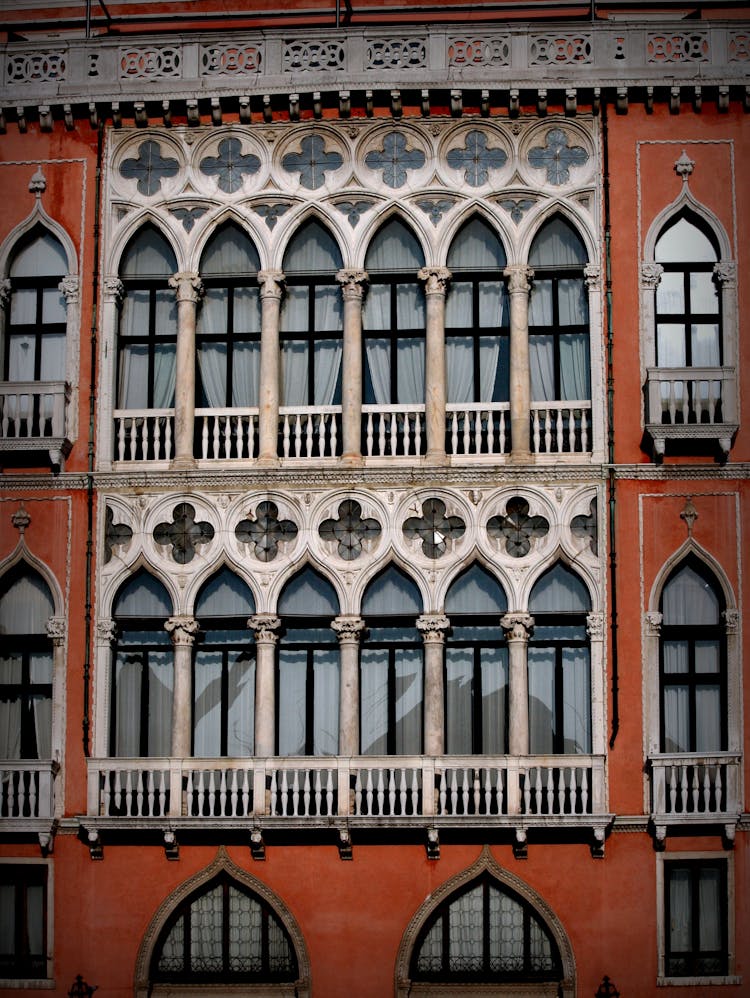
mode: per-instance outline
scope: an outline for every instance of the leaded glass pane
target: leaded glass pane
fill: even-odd
[[[270,913],[268,919],[268,968],[271,973],[294,973],[295,967],[295,962],[289,941],[281,925]]]
[[[184,933],[184,917],[180,916],[175,923],[163,944],[157,965],[160,972],[181,972],[184,968],[184,948],[185,944]]]
[[[684,314],[685,310],[684,277],[683,273],[678,271],[665,271],[661,276],[656,291],[656,310],[661,314]]]
[[[419,972],[431,974],[441,971],[443,966],[443,917],[438,917],[425,936],[417,958],[417,968]]]
[[[205,972],[221,973],[223,969],[222,948],[223,924],[223,888],[219,885],[195,899],[190,908],[191,943],[190,948],[190,969],[194,972]]]
[[[554,970],[554,962],[551,943],[548,934],[542,926],[535,918],[531,917],[529,925],[530,947],[530,969],[537,973]]]
[[[457,898],[450,906],[448,911],[449,929],[449,945],[448,970],[452,972],[475,973],[483,971],[483,886],[479,885]]]
[[[516,900],[490,885],[489,892],[489,921],[490,969],[495,972],[520,973],[524,970],[524,929],[523,908]]]
[[[246,894],[230,886],[229,890],[228,951],[230,972],[257,973],[262,970],[262,910],[260,904]]]

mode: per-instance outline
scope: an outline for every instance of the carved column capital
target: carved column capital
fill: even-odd
[[[586,628],[588,636],[593,639],[599,639],[603,638],[604,634],[605,616],[603,612],[599,611],[595,611],[588,614],[586,618]]]
[[[418,272],[418,279],[425,283],[425,294],[430,295],[434,294],[445,295],[448,283],[452,277],[451,272],[448,268],[442,267],[423,267]]]
[[[69,305],[78,303],[79,299],[80,283],[78,275],[68,275],[63,278],[58,287],[65,298],[67,304]]]
[[[118,276],[104,278],[102,284],[103,295],[105,302],[115,303],[117,306],[121,302],[125,294],[125,286]]]
[[[643,262],[640,268],[640,285],[643,290],[652,290],[657,288],[660,282],[664,269],[662,265],[657,263]]]
[[[102,644],[112,644],[115,640],[117,636],[118,630],[116,622],[110,618],[101,618],[97,621],[96,630],[97,640]]]
[[[663,616],[659,611],[647,611],[643,618],[645,631],[646,635],[657,636],[660,634]]]
[[[9,302],[11,293],[11,282],[9,278],[2,278],[0,281],[0,308],[4,308]]]
[[[165,630],[169,633],[174,646],[192,646],[196,635],[200,629],[198,622],[192,617],[184,616],[176,616],[168,619],[164,625]]]
[[[721,261],[714,265],[713,271],[717,281],[723,286],[727,288],[735,288],[737,283],[737,264],[733,261]]]
[[[588,264],[584,266],[584,279],[588,290],[598,290],[601,286],[601,271],[599,266],[595,264]]]
[[[270,614],[256,614],[248,619],[247,626],[254,631],[256,644],[266,644],[275,645],[278,641],[279,636],[277,632],[281,626],[281,620],[277,616]]]
[[[169,286],[175,290],[176,294],[176,300],[179,302],[186,301],[197,304],[204,291],[203,284],[199,274],[192,272],[180,272],[169,278]]]
[[[361,300],[363,296],[366,284],[368,280],[368,275],[365,270],[355,269],[342,269],[337,272],[336,279],[342,286],[342,293],[345,300],[348,299]]]
[[[527,641],[531,636],[535,622],[533,616],[527,613],[520,612],[506,614],[501,618],[500,623],[502,628],[506,633],[506,638],[509,642],[514,641]]]
[[[725,630],[727,634],[735,634],[739,632],[740,612],[736,609],[728,609],[722,612],[723,619],[724,617]]]
[[[260,288],[260,298],[272,298],[281,299],[285,277],[283,271],[269,271],[259,271],[257,277]]]
[[[336,634],[341,645],[346,644],[352,644],[357,645],[365,628],[365,622],[361,617],[352,615],[343,615],[332,619],[331,628]]]
[[[65,617],[51,616],[46,623],[46,629],[47,635],[52,641],[55,646],[61,646],[65,640],[67,629],[67,621]]]
[[[424,614],[416,619],[416,625],[418,629],[422,634],[423,641],[426,643],[443,643],[445,639],[445,632],[450,628],[450,621],[448,617],[442,614]]]
[[[508,283],[508,290],[510,294],[519,293],[528,294],[531,288],[530,282],[534,275],[534,269],[523,264],[507,266],[504,270],[503,273]]]

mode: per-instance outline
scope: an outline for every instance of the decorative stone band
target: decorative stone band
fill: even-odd
[[[535,621],[532,615],[525,613],[510,613],[504,615],[499,622],[502,628],[506,633],[506,638],[508,642],[521,641],[528,641],[533,631]]]
[[[417,618],[416,624],[418,629],[422,634],[424,643],[443,643],[445,639],[445,632],[450,628],[450,621],[447,616],[440,614],[424,614]]]
[[[195,618],[186,616],[176,616],[168,619],[165,623],[164,628],[170,635],[173,645],[178,646],[192,646],[196,635],[200,630],[199,624]]]
[[[334,618],[331,624],[331,628],[337,635],[340,645],[348,644],[357,645],[366,626],[364,620],[358,616],[352,616],[344,615]]]
[[[256,644],[269,644],[274,645],[277,643],[279,636],[277,632],[281,626],[281,621],[279,617],[271,614],[256,614],[248,619],[247,626],[255,632],[255,638]]]

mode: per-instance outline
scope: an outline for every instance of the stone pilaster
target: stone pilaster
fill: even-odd
[[[284,277],[282,271],[265,271],[257,273],[260,286],[261,313],[260,385],[259,392],[259,462],[274,465],[278,459],[278,439],[280,372],[280,344],[279,340],[280,318],[280,308]]]

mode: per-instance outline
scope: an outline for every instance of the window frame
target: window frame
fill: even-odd
[[[556,638],[536,638],[536,629],[529,639],[528,650],[535,648],[553,648],[555,657],[554,678],[554,708],[552,738],[553,742],[552,755],[576,755],[580,753],[568,753],[564,751],[566,733],[564,726],[564,668],[563,653],[568,648],[585,649],[588,654],[589,680],[588,687],[589,735],[591,742],[586,752],[579,754],[590,755],[593,750],[593,726],[591,686],[592,670],[591,641],[588,636],[577,638],[566,637]],[[544,613],[537,611],[534,615],[534,627],[573,627],[586,629],[587,612],[563,613]],[[529,736],[531,742],[533,727],[529,716]],[[531,696],[529,695],[528,711],[530,716],[531,706]],[[531,664],[530,657],[527,666],[527,672]],[[530,754],[535,754],[530,747]]]
[[[360,719],[364,716],[363,696],[364,692],[363,671],[365,667],[362,653],[370,650],[387,652],[386,700],[387,712],[386,745],[385,755],[396,757],[402,756],[421,755],[424,750],[424,719],[425,665],[424,642],[416,627],[416,621],[412,621],[407,618],[397,618],[393,626],[409,633],[409,637],[404,640],[371,639],[370,634],[371,630],[381,630],[388,619],[382,621],[372,616],[366,620],[367,629],[365,638],[361,641],[359,665],[359,705]],[[396,747],[398,720],[396,716],[397,699],[396,692],[396,656],[398,651],[406,648],[419,652],[421,675],[421,695],[419,729],[419,746],[416,752],[399,752]],[[369,752],[364,749],[362,743],[363,729],[360,723],[360,755],[376,757],[384,753]]]
[[[41,697],[53,702],[54,668],[54,651],[52,641],[46,635],[38,634],[4,635],[5,644],[4,655],[8,657],[16,656],[21,658],[21,681],[16,683],[0,683],[0,699],[21,700],[21,719],[20,760],[43,759],[38,750],[33,702]],[[45,652],[49,654],[52,677],[48,683],[32,683],[30,675],[30,656],[36,652]]]
[[[498,626],[496,616],[476,614],[454,614],[450,616],[451,628],[445,639],[443,662],[443,679],[445,695],[444,740],[446,755],[454,755],[449,747],[448,696],[448,656],[451,648],[470,650],[472,654],[472,673],[470,694],[471,702],[471,755],[507,755],[509,748],[509,657],[507,641]],[[484,731],[483,711],[482,654],[486,649],[497,649],[505,652],[505,662],[506,682],[504,691],[503,746],[499,752],[487,753],[485,746],[487,735]],[[492,625],[499,635],[495,638],[489,638],[484,635],[480,638],[462,638],[455,635],[454,629],[480,627],[484,630]],[[454,753],[462,755],[467,753]]]
[[[40,961],[40,968],[44,971],[43,975],[15,975],[11,977],[4,976],[4,970],[0,966],[0,986],[5,989],[26,989],[30,987],[37,987],[41,989],[50,989],[55,987],[55,982],[52,977],[54,944],[53,932],[54,920],[54,867],[50,859],[35,859],[2,857],[0,861],[0,882],[7,883],[3,876],[18,880],[24,871],[34,871],[30,878],[42,883],[44,890],[43,899],[42,929],[44,954]],[[14,873],[4,874],[9,869]]]
[[[235,348],[241,344],[257,344],[260,351],[261,335],[260,327],[256,332],[237,333],[234,328],[234,310],[236,291],[244,289],[256,289],[260,294],[260,285],[256,275],[243,274],[238,276],[228,275],[208,275],[201,278],[205,290],[218,289],[227,291],[227,320],[225,329],[210,333],[200,330],[200,316],[197,321],[195,352],[195,372],[196,408],[212,408],[206,398],[199,363],[200,348],[205,344],[226,344],[225,371],[225,398],[221,407],[234,408],[233,395],[234,359]],[[254,403],[246,403],[250,408],[260,404],[257,398]]]
[[[174,350],[173,355],[176,367],[177,340],[176,299],[172,304],[175,310],[175,321],[173,330],[164,334],[157,334],[156,328],[157,296],[159,292],[173,295],[164,277],[144,277],[121,277],[124,290],[123,308],[127,297],[131,292],[144,291],[148,293],[148,329],[146,333],[127,335],[122,332],[122,310],[119,317],[117,339],[117,361],[115,377],[117,409],[127,410],[121,397],[121,378],[125,345],[147,346],[147,402],[146,409],[154,409],[155,371],[156,344],[172,346]],[[166,408],[174,408],[174,390],[171,405]]]
[[[198,659],[202,651],[210,652],[221,656],[221,670],[219,707],[220,713],[219,754],[210,758],[224,759],[237,757],[228,754],[229,714],[229,675],[230,657],[234,655],[238,656],[244,653],[252,656],[252,668],[257,671],[257,651],[252,630],[247,630],[246,624],[247,616],[240,618],[209,616],[196,616],[201,630],[193,647],[192,664],[191,743],[191,755],[195,758],[196,712],[196,674],[200,666]],[[244,641],[235,640],[205,644],[203,639],[215,631],[237,631],[241,629],[245,630],[247,635]],[[247,754],[247,758],[254,756],[254,722],[255,708],[249,725],[253,736],[253,751]],[[255,683],[253,683],[253,703],[255,698]]]
[[[284,627],[278,641],[275,662],[275,755],[281,759],[291,757],[280,753],[280,728],[281,706],[282,668],[281,655],[286,650],[302,652],[306,655],[305,672],[305,742],[303,756],[320,758],[330,757],[327,753],[317,752],[314,739],[316,728],[315,677],[314,668],[315,651],[334,649],[337,669],[337,689],[340,683],[340,673],[341,669],[339,645],[335,633],[330,629],[331,621],[329,617],[312,616],[303,620],[289,615],[283,619]],[[284,643],[289,630],[330,630],[331,640],[326,642],[313,640]],[[335,757],[338,753],[340,731],[337,731]],[[337,725],[339,718],[337,709],[336,716]]]

